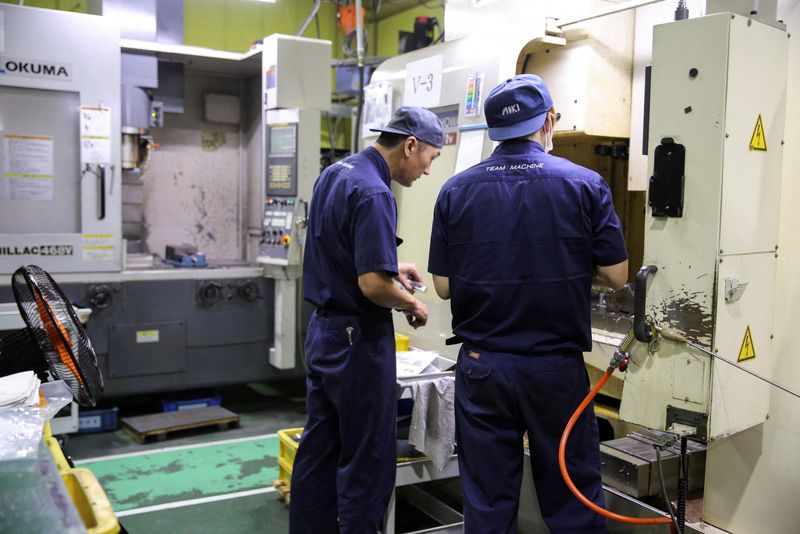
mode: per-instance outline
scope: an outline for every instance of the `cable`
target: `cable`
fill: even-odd
[[[361,125],[364,106],[364,65],[362,64],[358,66],[359,82],[359,89],[356,118],[354,127],[355,133],[354,137],[355,139],[355,143],[354,152],[357,152],[361,137]]]
[[[435,40],[433,40],[432,44],[438,44],[439,42],[443,42],[444,38],[444,31],[442,27],[439,23],[438,20],[434,16],[433,20],[435,21],[434,27],[438,30],[439,35],[438,36]]]
[[[642,525],[671,524],[673,520],[669,517],[651,518],[640,518],[622,515],[607,510],[599,506],[584,496],[571,480],[566,464],[566,446],[572,429],[584,410],[588,406],[599,391],[609,379],[614,368],[610,367],[604,374],[575,411],[567,424],[561,437],[558,456],[559,466],[563,479],[571,491],[583,504],[597,513],[607,518],[626,523]]]
[[[770,384],[775,387],[800,399],[800,394],[767,378],[762,376],[757,373],[729,360],[714,352],[710,351],[699,345],[690,341],[686,340],[686,344],[690,346],[698,349],[711,356],[759,379]]]
[[[355,32],[351,32],[344,36],[342,40],[342,49],[344,54],[351,57],[357,54],[357,51],[353,47],[353,43],[356,39],[356,35]],[[368,32],[365,28],[363,31],[363,39],[365,50],[369,45],[370,41]]]
[[[296,317],[296,343],[299,350],[299,359],[306,373],[308,373],[308,365],[305,357],[304,342],[302,332],[302,317],[303,295],[303,286],[302,279],[304,249],[303,240],[298,240],[297,246],[299,250],[299,263],[298,268],[300,275],[297,280],[298,288],[297,293],[296,308],[297,312]],[[306,221],[308,216],[308,203],[302,200],[305,210],[305,215]],[[298,226],[298,232],[301,230]]]
[[[676,518],[677,520],[679,534],[684,532],[686,513],[686,500],[688,488],[687,452],[688,439],[683,435],[681,438],[681,452],[679,464],[678,491],[678,501]]]
[[[668,496],[668,491],[667,493],[663,472],[660,452],[661,450],[660,446],[653,444],[656,452],[657,466],[658,473],[661,490],[672,522],[678,533],[682,533],[674,513],[673,506]]]

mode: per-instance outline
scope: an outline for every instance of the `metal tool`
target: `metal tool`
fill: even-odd
[[[422,292],[422,293],[426,292],[428,288],[427,287],[426,285],[420,282],[409,280],[408,282],[411,287],[416,291]]]

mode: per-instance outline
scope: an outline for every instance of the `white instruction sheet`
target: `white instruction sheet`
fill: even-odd
[[[477,129],[475,130],[465,130],[460,133],[460,141],[458,147],[455,169],[455,174],[465,170],[481,161],[485,129]]]
[[[5,176],[8,180],[8,197],[13,200],[34,201],[53,201],[53,177],[54,138],[50,136],[34,136],[10,134],[6,133],[3,138],[5,157]]]
[[[97,164],[104,165],[111,164],[111,113],[109,107],[80,107],[81,154],[81,164]]]

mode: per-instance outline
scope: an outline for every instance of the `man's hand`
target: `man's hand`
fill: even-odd
[[[412,327],[417,328],[426,324],[428,317],[428,310],[426,305],[410,294],[414,291],[404,291],[396,285],[392,277],[384,272],[368,272],[358,276],[359,288],[368,299],[378,305],[387,308],[391,308],[405,313],[408,322]],[[403,269],[406,282],[420,276],[414,265],[403,265]]]
[[[409,279],[416,282],[422,282],[422,275],[414,263],[398,263],[398,276],[394,278],[401,283],[406,290],[413,294],[415,290],[409,283]],[[425,314],[427,317],[427,310]]]
[[[422,302],[416,299],[416,304],[414,309],[409,311],[404,312],[409,325],[416,329],[417,328],[423,326],[427,323],[428,315],[428,311],[427,306]]]

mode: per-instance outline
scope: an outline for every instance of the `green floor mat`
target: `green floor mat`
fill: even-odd
[[[115,511],[119,512],[124,510],[215,495],[225,494],[271,486],[273,480],[278,477],[278,437],[270,437],[245,441],[202,446],[196,448],[156,452],[136,456],[94,461],[80,466],[90,468],[105,490]]]

